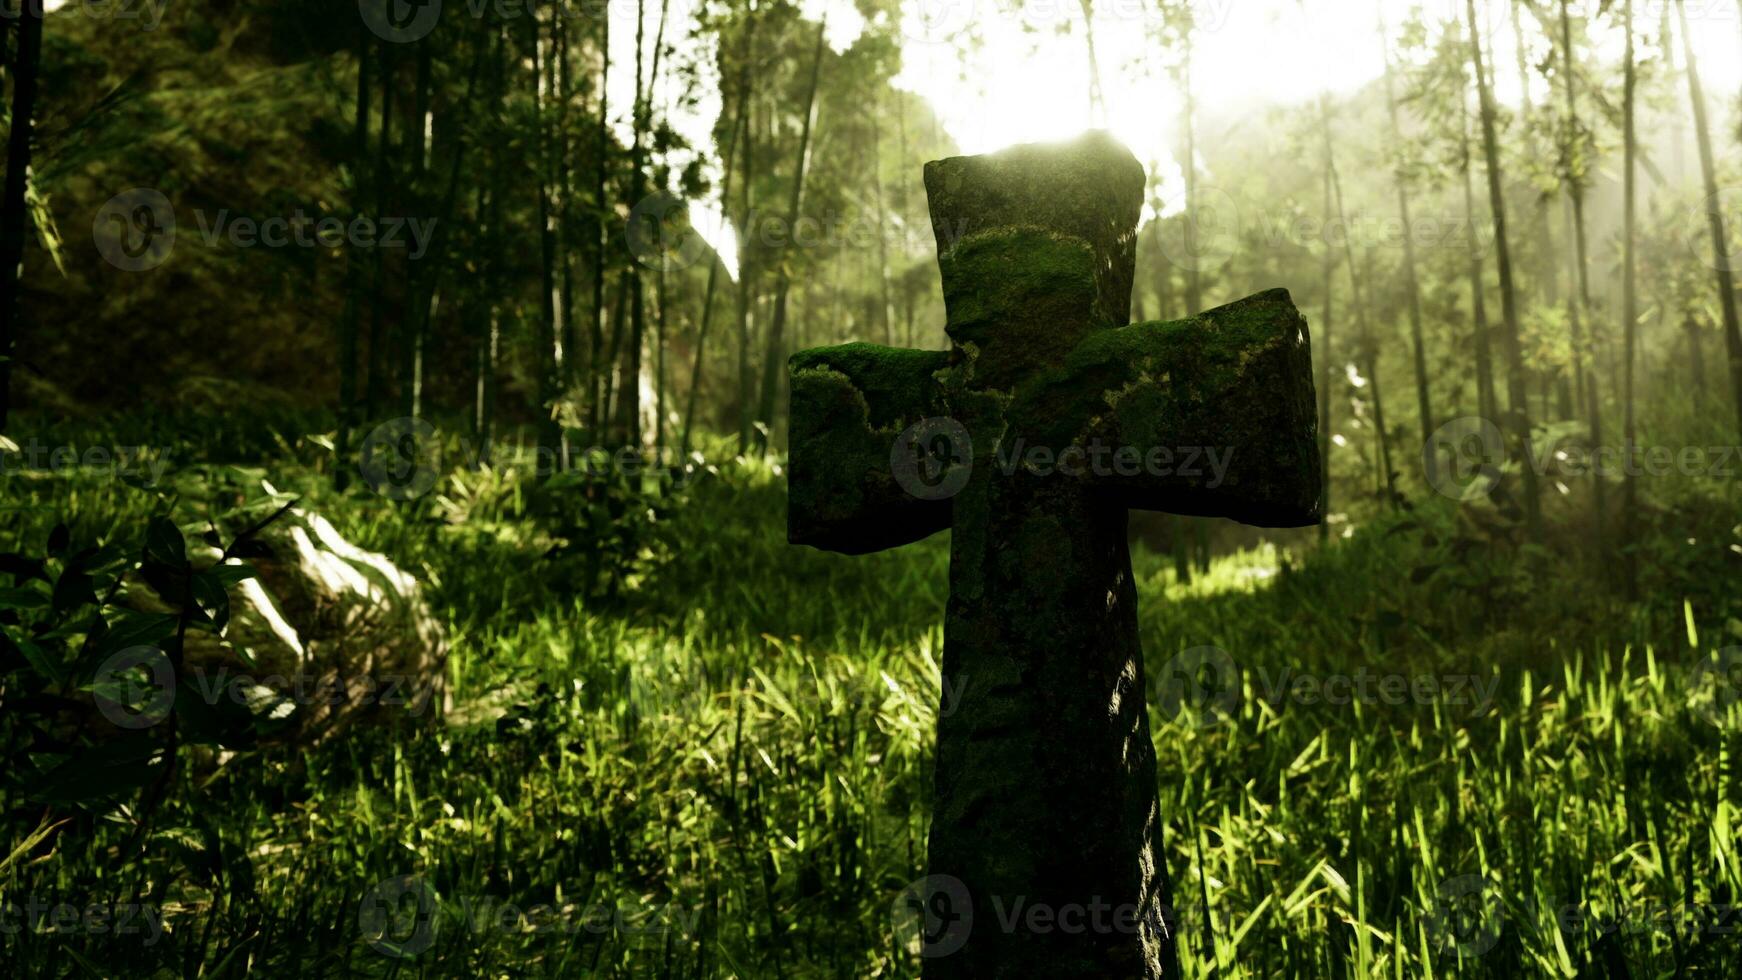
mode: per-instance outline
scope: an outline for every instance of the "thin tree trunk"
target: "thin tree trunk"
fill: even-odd
[[[557,70],[559,190],[561,195],[562,253],[559,290],[560,300],[559,306],[563,329],[560,339],[563,373],[559,383],[566,398],[577,398],[581,381],[579,369],[581,347],[576,316],[574,278],[576,236],[574,228],[575,207],[574,188],[574,167],[570,165],[574,152],[568,115],[573,94],[572,57],[569,44],[570,32],[566,18],[557,18]]]
[[[1638,315],[1636,289],[1636,134],[1635,101],[1636,76],[1633,15],[1633,0],[1625,0],[1623,8],[1625,43],[1623,115],[1624,163],[1623,296],[1623,331],[1624,339],[1623,368],[1624,458],[1631,463],[1636,445],[1634,374]],[[1637,531],[1635,466],[1624,466],[1623,510],[1625,515],[1623,557],[1624,579],[1629,597],[1635,597],[1637,584],[1636,565]]]
[[[889,225],[885,206],[883,184],[881,177],[881,131],[879,117],[880,104],[873,95],[870,112],[872,127],[872,157],[871,172],[877,220],[878,282],[881,299],[881,311],[883,331],[886,343],[894,344],[894,312],[891,291],[887,236]]]
[[[606,389],[608,378],[603,359],[606,283],[610,252],[608,227],[605,217],[608,206],[608,168],[611,144],[608,122],[609,110],[608,87],[610,73],[609,34],[609,17],[601,17],[599,105],[598,112],[596,194],[592,209],[594,217],[593,240],[595,246],[588,388],[588,418],[589,438],[597,442],[606,414]]]
[[[1202,311],[1201,278],[1197,250],[1197,188],[1195,158],[1195,94],[1192,79],[1192,39],[1189,30],[1183,39],[1184,53],[1182,68],[1182,84],[1184,99],[1184,121],[1186,206],[1188,218],[1185,224],[1185,254],[1189,257],[1186,286],[1186,316],[1194,316]]]
[[[1588,266],[1588,247],[1584,209],[1584,188],[1580,174],[1568,174],[1568,191],[1572,212],[1577,277],[1575,285],[1578,297],[1579,313],[1572,317],[1572,355],[1576,384],[1582,388],[1588,387],[1587,395],[1592,413],[1601,409],[1595,389],[1598,373],[1595,366],[1597,332],[1595,319],[1591,312]],[[1569,139],[1575,138],[1579,130],[1579,122],[1573,66],[1573,51],[1568,0],[1559,0],[1563,88],[1563,96],[1566,108]],[[1590,328],[1590,348],[1594,368],[1587,379],[1584,366],[1585,342],[1580,323],[1588,323]],[[1593,414],[1592,423],[1594,430],[1601,428],[1600,420]]]
[[[1499,416],[1493,375],[1490,330],[1488,321],[1480,251],[1477,246],[1478,239],[1476,209],[1471,172],[1472,155],[1469,136],[1468,114],[1460,92],[1460,167],[1468,237],[1468,275],[1472,306],[1473,339],[1476,365],[1478,412],[1484,418],[1496,420]]]
[[[783,334],[787,316],[790,275],[789,263],[783,258],[779,264],[773,314],[766,344],[757,418],[766,426],[758,431],[756,443],[759,451],[767,451],[775,421],[777,395],[785,373],[781,369]],[[795,228],[801,215],[804,182],[816,117],[816,96],[820,74],[820,65],[825,49],[826,16],[818,26],[804,112],[801,134],[788,208],[787,229]]]
[[[367,413],[371,420],[378,418],[382,401],[386,397],[384,317],[385,296],[384,249],[371,249],[371,306],[365,382]],[[381,86],[380,127],[377,136],[377,153],[375,162],[373,203],[378,217],[385,212],[390,174],[395,70],[394,43],[383,39],[380,43]]]
[[[1106,114],[1101,73],[1095,43],[1092,20],[1093,16],[1093,0],[1080,0],[1080,4],[1089,70],[1088,107],[1088,118],[1092,126],[1104,126],[1106,122]]]
[[[536,372],[534,418],[537,442],[536,466],[540,476],[549,476],[561,470],[561,427],[556,415],[559,368],[556,360],[555,281],[556,248],[549,185],[551,146],[545,117],[547,113],[542,30],[538,18],[530,16],[531,72],[535,135],[534,163],[536,188],[536,212],[540,258],[540,302],[534,366]]]
[[[1320,94],[1321,133],[1323,140],[1323,212],[1327,231],[1322,262],[1323,294],[1323,312],[1319,329],[1320,366],[1318,392],[1322,509],[1323,516],[1319,526],[1320,543],[1327,542],[1329,534],[1329,517],[1333,497],[1330,477],[1331,417],[1332,356],[1330,342],[1334,317],[1334,286],[1335,252],[1328,232],[1334,213],[1334,196],[1328,95]]]
[[[747,101],[743,153],[744,174],[741,208],[743,227],[739,257],[737,389],[736,402],[738,421],[738,451],[742,454],[749,450],[752,422],[752,408],[750,402],[750,328],[755,306],[755,258],[760,242],[753,190],[755,175],[755,135],[756,120],[753,87],[744,93]],[[748,16],[746,55],[753,67],[751,79],[755,79],[757,21],[752,10]]]
[[[351,471],[351,436],[357,421],[357,371],[359,314],[362,272],[357,248],[346,249],[346,302],[340,327],[339,376],[339,419],[335,442],[337,462],[334,473],[336,489],[343,490],[349,483]],[[370,112],[370,31],[360,21],[357,28],[357,76],[352,147],[353,197],[360,210],[364,198],[363,175],[368,155],[368,131]]]
[[[413,99],[413,112],[405,127],[405,140],[410,151],[411,189],[410,202],[420,211],[424,202],[431,73],[432,69],[430,44],[427,37],[416,41],[417,53]],[[403,316],[404,348],[401,353],[400,395],[403,415],[416,418],[420,415],[422,362],[424,341],[425,318],[415,312]],[[419,277],[408,261],[406,272],[407,285],[416,284]],[[434,284],[409,289],[414,297],[425,291],[433,296]],[[428,302],[417,304],[427,313]]]
[[[1525,383],[1525,369],[1520,339],[1516,291],[1507,236],[1505,203],[1502,185],[1493,97],[1483,70],[1483,58],[1475,11],[1475,0],[1465,0],[1472,42],[1471,49],[1477,77],[1495,244],[1508,358],[1509,419],[1513,428],[1523,481],[1527,534],[1532,541],[1540,540],[1540,501],[1532,451]]]
[[[1695,54],[1691,45],[1684,0],[1675,0],[1684,47],[1684,54],[1700,159],[1708,222],[1712,243],[1716,285],[1718,289],[1739,430],[1742,430],[1742,331],[1739,327],[1734,278],[1728,254],[1725,220],[1716,182],[1714,157],[1704,98]]]
[[[1427,480],[1436,485],[1438,477],[1438,451],[1432,444],[1434,425],[1424,343],[1420,288],[1407,186],[1400,166],[1393,177],[1396,186],[1404,249],[1405,274],[1419,417]],[[1380,31],[1388,112],[1394,138],[1401,145],[1403,137],[1396,100],[1392,68],[1382,14]]]
[[[465,125],[456,125],[449,168],[438,217],[434,221],[424,257],[427,261],[427,270],[422,278],[416,307],[410,313],[414,341],[409,375],[405,378],[407,414],[413,417],[421,416],[425,347],[439,301],[439,289],[446,256],[445,237],[452,226],[458,202],[460,181],[467,145],[463,136]],[[475,95],[487,45],[482,36],[476,40],[460,110],[470,115],[476,102]]]
[[[721,265],[718,254],[709,249],[709,268],[705,287],[690,386],[686,401],[679,455],[686,465],[690,454],[707,339],[711,323],[718,275]],[[723,216],[729,204],[737,146],[743,124],[749,72],[747,59],[742,66],[739,93],[724,157],[721,197],[721,212]]]

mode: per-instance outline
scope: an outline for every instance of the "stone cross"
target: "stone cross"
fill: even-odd
[[[953,532],[943,670],[958,700],[939,717],[927,876],[920,893],[925,977],[1172,977],[1177,963],[1170,894],[1157,851],[1159,804],[1127,538],[1127,508],[1229,518],[1266,527],[1316,524],[1322,498],[1307,325],[1284,290],[1275,289],[1187,319],[1126,325],[1145,173],[1128,150],[1103,134],[927,163],[924,174],[939,255],[950,351],[893,349],[860,343],[804,351],[790,358],[789,540],[850,555],[894,547],[948,528]]]

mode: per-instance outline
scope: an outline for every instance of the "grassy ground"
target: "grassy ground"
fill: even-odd
[[[730,463],[697,479],[654,518],[634,499],[633,540],[555,553],[551,528],[591,520],[580,505],[515,476],[459,472],[414,503],[331,489],[307,441],[258,446],[273,461],[258,469],[178,467],[173,503],[92,470],[9,476],[0,549],[34,549],[63,518],[79,542],[125,535],[167,505],[192,530],[209,508],[266,508],[262,477],[425,578],[455,641],[449,668],[457,709],[446,721],[359,732],[314,750],[260,749],[181,767],[135,858],[139,801],[90,810],[32,804],[6,790],[0,969],[47,975],[217,975],[251,967],[282,975],[913,976],[918,965],[894,914],[902,888],[922,874],[948,545],[943,536],[894,552],[849,559],[785,546],[782,478],[775,465]],[[1742,606],[1718,569],[1737,537],[1717,506],[1670,508],[1652,539],[1646,600],[1622,602],[1577,534],[1521,553],[1446,503],[1363,520],[1332,548],[1262,545],[1222,559],[1188,585],[1174,582],[1171,557],[1136,551],[1168,868],[1174,880],[1187,976],[1614,975],[1734,976],[1738,927],[1737,710],[1693,665],[1742,638]],[[162,935],[53,922],[53,907],[112,903],[162,920]]]

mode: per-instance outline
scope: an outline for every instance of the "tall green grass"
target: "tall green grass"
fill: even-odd
[[[287,976],[916,976],[920,962],[896,931],[892,903],[923,871],[948,552],[947,536],[883,554],[845,559],[785,545],[782,475],[773,463],[724,462],[683,492],[621,596],[577,597],[533,512],[535,490],[521,474],[458,470],[421,500],[397,504],[357,488],[338,494],[300,446],[258,469],[182,470],[171,501],[89,473],[11,479],[0,523],[7,547],[33,547],[62,516],[82,539],[101,539],[168,505],[191,527],[209,503],[257,493],[262,478],[330,516],[345,533],[424,576],[455,641],[449,669],[457,710],[440,725],[359,731],[316,749],[216,753],[180,770],[137,858],[123,851],[142,818],[136,803],[103,814],[8,804],[0,903],[147,903],[168,926],[159,942],[80,929],[0,934],[0,964],[21,974],[215,976],[251,969]],[[1689,668],[1731,642],[1737,603],[1723,584],[1669,565],[1646,602],[1621,602],[1582,556],[1526,568],[1511,549],[1483,540],[1450,505],[1369,521],[1329,550],[1296,553],[1271,543],[1224,558],[1189,585],[1173,582],[1169,556],[1135,553],[1161,788],[1165,860],[1173,882],[1188,977],[1563,976],[1734,976],[1737,939],[1656,910],[1720,911],[1741,888],[1734,766],[1739,715]],[[1493,693],[1486,703],[1313,703],[1277,685],[1305,674],[1320,681],[1361,671],[1402,676],[1470,676]],[[1165,696],[1184,651],[1211,647],[1238,669],[1231,688],[1185,684],[1186,701]],[[1716,530],[1687,570],[1728,547]]]

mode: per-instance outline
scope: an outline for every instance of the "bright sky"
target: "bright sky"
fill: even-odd
[[[1105,119],[1092,118],[1089,100],[1089,58],[1078,0],[902,0],[903,69],[895,84],[929,100],[947,132],[965,153],[987,152],[1015,143],[1064,138],[1097,124],[1111,130],[1163,181],[1177,187],[1181,167],[1174,158],[1181,97],[1153,34],[1155,0],[1094,0],[1094,36],[1105,109]],[[1384,62],[1377,32],[1381,11],[1394,32],[1418,6],[1437,21],[1464,16],[1464,0],[1192,0],[1198,24],[1192,72],[1200,119],[1231,115],[1269,104],[1299,104],[1328,89],[1333,95],[1351,93],[1381,75]],[[1737,0],[1685,0],[1708,96],[1714,108],[1731,98],[1742,79],[1742,20]],[[1497,96],[1505,102],[1518,99],[1513,30],[1505,0],[1487,0],[1492,9],[1485,39],[1498,57]],[[851,0],[800,0],[807,17],[828,16],[828,41],[838,50],[851,44],[865,24]],[[718,245],[735,273],[735,247],[722,226],[717,204],[691,210],[706,238]],[[633,0],[615,0],[611,33],[625,45],[617,58],[633,58]],[[703,139],[720,110],[717,90],[709,90],[695,120],[680,120],[680,131]],[[1667,0],[1634,0],[1640,31],[1654,31]],[[1600,30],[1591,38],[1608,57],[1619,57],[1620,32]],[[628,73],[619,73],[613,86],[613,103],[624,106],[630,101]],[[1570,0],[1573,17],[1596,10],[1600,0]]]
[[[1081,0],[902,0],[903,69],[895,84],[928,99],[948,133],[965,153],[986,152],[1015,143],[1064,138],[1096,125],[1109,129],[1167,184],[1177,186],[1180,167],[1174,157],[1182,99],[1154,36],[1156,0],[1092,0],[1105,117],[1090,114],[1088,49],[1084,41]],[[1382,9],[1393,31],[1419,6],[1437,20],[1463,16],[1465,0],[1191,0],[1198,25],[1192,74],[1201,118],[1226,117],[1267,104],[1303,103],[1325,90],[1348,94],[1380,75],[1383,66],[1377,28]],[[712,38],[693,38],[694,0],[667,0],[667,41],[679,46],[679,60],[701,65],[701,101],[692,111],[675,111],[677,80],[665,64],[655,106],[693,146],[710,148],[710,133],[721,109]],[[1684,0],[1713,109],[1729,103],[1742,80],[1742,19],[1737,0]],[[638,8],[644,13],[644,69],[649,72],[661,3],[607,0],[614,63],[608,95],[619,139],[629,142]],[[1498,97],[1509,102],[1518,98],[1508,0],[1487,0],[1493,19],[1488,42],[1498,56]],[[830,46],[842,51],[866,26],[852,0],[798,0],[807,18],[827,18]],[[734,243],[716,202],[692,203],[691,220],[736,272]],[[1642,31],[1654,31],[1667,0],[1635,0],[1635,18]],[[49,10],[110,11],[87,0],[48,0]],[[1619,31],[1605,31],[1592,38],[1607,57],[1619,57]],[[442,17],[463,16],[476,0],[445,0]],[[1569,0],[1575,17],[1594,12],[1604,0]],[[718,160],[711,167],[718,186]]]

